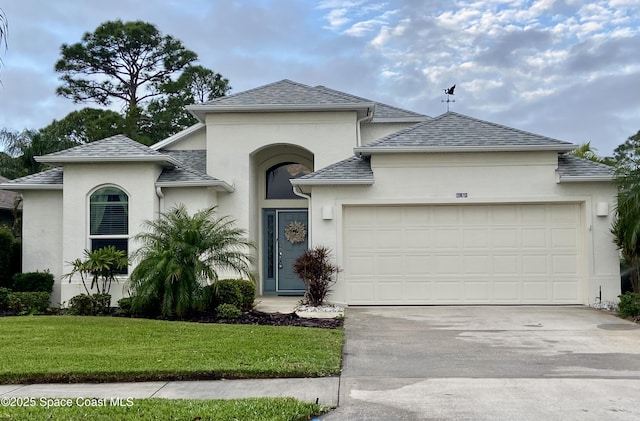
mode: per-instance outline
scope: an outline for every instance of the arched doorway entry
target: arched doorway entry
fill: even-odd
[[[308,200],[296,195],[289,180],[300,177],[313,171],[313,154],[308,150],[292,145],[274,145],[263,149],[255,154],[257,181],[257,202],[260,213],[260,273],[262,293],[274,295],[302,295],[305,289],[303,282],[292,272],[295,261],[308,247],[309,224],[308,217]]]

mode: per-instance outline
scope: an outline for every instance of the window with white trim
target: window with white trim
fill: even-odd
[[[101,188],[92,193],[90,197],[90,236],[91,250],[95,250],[112,245],[118,250],[122,250],[128,254],[128,197],[126,193],[117,187],[110,186]]]

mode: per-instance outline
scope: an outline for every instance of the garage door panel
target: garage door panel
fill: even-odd
[[[434,227],[432,231],[433,245],[434,248],[442,250],[443,249],[455,249],[457,250],[460,246],[461,240],[459,230],[457,229],[444,228]]]
[[[492,257],[493,267],[493,275],[505,274],[516,275],[520,273],[519,267],[519,263],[520,257],[516,255],[495,255],[495,253]]]
[[[493,294],[494,302],[499,303],[518,303],[522,301],[520,292],[521,288],[521,284],[515,280],[506,281],[493,281]]]
[[[433,245],[433,240],[432,235],[430,229],[422,228],[417,227],[416,229],[411,229],[405,230],[405,248],[409,250],[414,249],[422,250],[423,249],[430,249]]]
[[[491,243],[494,248],[513,249],[517,247],[518,243],[518,231],[514,228],[496,228],[491,230]]]
[[[568,304],[581,302],[583,247],[579,204],[540,204],[536,205],[387,206],[347,207],[344,212],[343,257],[344,279],[347,284],[347,301],[351,304],[490,304],[538,304],[547,303]]]
[[[552,272],[548,267],[548,257],[545,253],[544,255],[526,255],[522,256],[522,275],[531,275],[548,274]]]
[[[490,256],[486,255],[463,255],[462,258],[462,263],[463,273],[468,274],[476,274],[483,275],[489,273],[491,268],[490,261]]]
[[[578,260],[578,255],[555,255],[551,259],[552,263],[552,267],[551,274],[574,274],[577,272]]]
[[[476,248],[485,249],[489,247],[490,233],[488,228],[473,228],[469,229],[465,229],[463,232],[463,248]]]
[[[522,234],[522,247],[528,249],[548,249],[548,230],[544,226],[539,228],[523,228],[521,232]]]
[[[564,247],[573,249],[576,248],[578,240],[578,234],[576,228],[555,228],[551,230],[551,242],[553,248],[560,248]]]

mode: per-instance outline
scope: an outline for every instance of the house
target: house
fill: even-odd
[[[14,211],[15,201],[18,194],[12,191],[4,190],[0,190],[0,226],[4,226],[12,229],[14,224]],[[9,181],[7,178],[0,176],[0,185]]]
[[[216,204],[219,215],[231,215],[256,246],[255,273],[260,294],[300,295],[304,286],[292,272],[292,263],[308,246],[328,245],[342,271],[330,297],[333,302],[361,305],[370,304],[590,304],[601,291],[603,300],[615,300],[620,292],[619,258],[610,231],[616,192],[609,167],[567,155],[575,144],[449,112],[434,118],[319,86],[313,87],[285,80],[189,107],[199,123],[149,148],[120,135],[37,158],[54,168],[0,185],[24,194],[24,271],[48,269],[58,277],[70,271],[69,262],[82,256],[83,250],[111,244],[130,253],[135,246],[131,238],[141,231],[141,223],[182,202],[191,212]],[[83,291],[78,282],[57,281],[54,301],[63,302]],[[114,297],[127,292],[116,285],[112,290]]]

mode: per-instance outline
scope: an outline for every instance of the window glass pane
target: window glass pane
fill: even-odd
[[[272,167],[266,172],[266,199],[300,199],[302,198],[294,194],[293,187],[289,181],[291,179],[300,177],[311,172],[306,166],[296,163],[283,163]]]
[[[91,239],[91,250],[96,250],[108,246],[114,246],[118,250],[123,250],[128,256],[128,239],[117,239],[101,238],[99,239]],[[116,272],[118,274],[127,274],[127,269],[126,267]]]
[[[122,190],[111,187],[107,187],[98,190],[91,195],[90,202],[90,235],[124,235],[128,234],[128,197]]]

